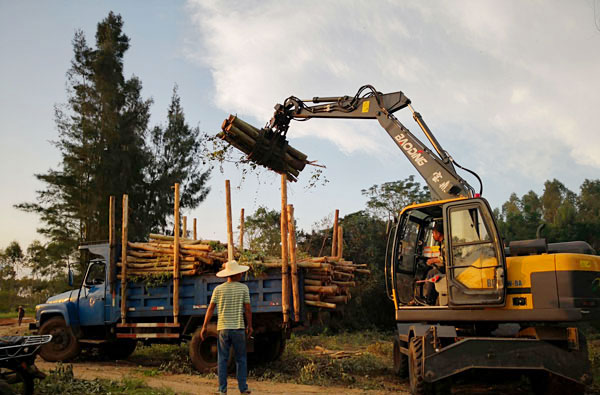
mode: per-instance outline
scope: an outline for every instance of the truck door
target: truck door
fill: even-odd
[[[504,305],[505,295],[505,283],[504,279],[506,271],[504,252],[489,205],[484,199],[470,199],[446,204],[444,208],[444,219],[447,250],[446,255],[448,280],[449,304],[455,306],[471,306],[482,305],[495,306]]]
[[[84,280],[79,292],[78,306],[80,323],[83,326],[104,325],[105,283],[106,285],[106,266],[104,260],[93,260],[88,267]]]

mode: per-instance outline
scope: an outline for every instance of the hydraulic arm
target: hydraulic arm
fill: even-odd
[[[432,199],[438,200],[455,198],[459,196],[473,197],[474,193],[473,188],[462,178],[456,173],[454,160],[441,146],[425,123],[420,114],[412,108],[410,99],[401,92],[396,92],[384,94],[377,91],[370,85],[365,85],[353,96],[331,97],[315,97],[309,100],[302,100],[293,96],[286,99],[283,104],[276,104],[274,116],[270,121],[268,127],[284,135],[286,134],[291,120],[302,120],[314,118],[367,119],[376,119],[392,138],[411,163],[425,180],[430,189]],[[409,106],[415,120],[419,125],[435,151],[430,150],[395,117],[392,113]],[[310,103],[314,104],[309,106],[304,103]]]

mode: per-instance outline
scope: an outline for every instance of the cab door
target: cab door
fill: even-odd
[[[93,260],[90,264],[80,290],[78,302],[78,306],[80,325],[87,326],[104,325],[105,321],[106,266],[103,260]]]
[[[443,210],[444,218],[446,249],[445,254],[448,282],[449,305],[463,307],[484,305],[489,306],[503,306],[505,302],[505,280],[506,266],[503,247],[489,205],[485,199],[477,198],[452,202],[445,205]]]
[[[417,262],[418,257],[422,254],[422,245],[418,242],[422,237],[424,229],[422,221],[410,215],[410,211],[402,215],[394,232],[393,237],[389,236],[388,241],[389,265],[391,274],[391,284],[394,294],[394,301],[397,305],[404,305],[413,300],[414,294],[414,282],[418,267]]]

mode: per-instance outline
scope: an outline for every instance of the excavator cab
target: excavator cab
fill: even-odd
[[[402,211],[399,219],[388,239],[388,279],[392,298],[398,307],[430,306],[448,307],[503,306],[505,302],[505,280],[506,266],[503,247],[496,228],[489,205],[485,199],[479,198],[466,199],[460,198],[447,201],[441,201],[409,206]],[[436,242],[433,236],[433,227],[442,231]],[[437,258],[438,265],[427,264]]]

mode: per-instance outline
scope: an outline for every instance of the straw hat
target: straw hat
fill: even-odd
[[[249,266],[241,265],[238,264],[237,261],[233,260],[225,263],[225,269],[220,271],[215,275],[218,277],[227,277],[242,273],[243,273],[249,270]]]

